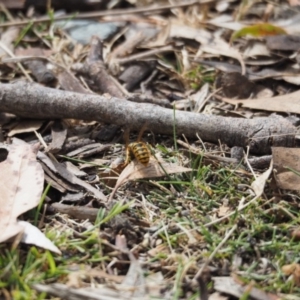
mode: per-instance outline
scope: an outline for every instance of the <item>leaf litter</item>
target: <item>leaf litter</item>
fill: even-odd
[[[18,234],[22,236],[21,241],[25,243],[34,244],[53,251],[59,254],[61,253],[55,245],[36,227],[25,221],[17,220],[17,218],[25,212],[37,206],[40,202],[43,190],[44,178],[43,170],[36,160],[36,154],[40,144],[31,145],[25,144],[12,144],[8,150],[8,155],[5,161],[0,164],[1,172],[1,221],[0,226],[1,230],[0,241],[4,242],[14,237]]]
[[[250,149],[239,147],[239,136],[233,136],[231,144],[239,148],[237,156],[221,139],[217,146],[203,139],[200,129],[195,127],[195,138],[189,140],[177,134],[174,121],[174,138],[152,132],[145,134],[144,139],[154,147],[162,161],[152,158],[147,168],[134,160],[123,170],[122,165],[126,141],[122,140],[122,127],[71,119],[49,123],[44,120],[24,119],[3,113],[0,119],[2,130],[1,140],[7,143],[8,155],[1,163],[2,185],[0,265],[6,272],[5,278],[0,274],[1,286],[5,287],[0,297],[11,292],[16,300],[18,293],[26,293],[27,300],[43,297],[33,289],[61,299],[147,299],[154,296],[163,299],[211,299],[216,298],[295,299],[299,296],[298,217],[298,149],[274,147],[262,156],[256,156],[251,151],[258,142],[249,138]],[[13,79],[36,81],[46,86],[86,94],[104,94],[113,107],[113,97],[124,98],[124,101],[147,102],[206,115],[257,119],[275,112],[295,126],[299,125],[298,109],[299,63],[298,51],[299,13],[290,0],[285,6],[268,2],[207,1],[169,4],[163,0],[159,10],[136,1],[121,1],[112,4],[119,12],[94,3],[87,4],[100,18],[92,21],[95,16],[84,13],[84,21],[73,15],[53,15],[54,27],[44,24],[38,6],[34,13],[37,18],[24,32],[17,25],[26,24],[3,10],[3,16],[13,23],[4,23],[8,28],[1,37],[1,81],[5,83]],[[53,256],[33,247],[18,249],[28,263],[21,261],[24,271],[15,284],[16,274],[9,264],[20,259],[14,251],[19,240],[50,250],[64,257]],[[43,144],[39,149],[32,150],[38,139],[32,134],[35,129],[40,133]],[[220,121],[219,130],[228,136],[233,132]],[[24,144],[10,144],[10,136],[22,137]],[[31,212],[26,212],[34,207],[39,226],[34,227]],[[42,205],[41,200],[45,183],[51,185]],[[12,242],[9,254],[4,248],[8,239]],[[35,262],[35,268],[27,268],[30,262]],[[271,146],[275,134],[267,139]],[[27,9],[19,2],[18,9]],[[67,280],[61,275],[69,273]],[[131,139],[137,138],[133,131]],[[92,35],[101,35],[99,40]]]

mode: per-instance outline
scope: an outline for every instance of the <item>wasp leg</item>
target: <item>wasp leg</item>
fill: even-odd
[[[147,120],[142,126],[139,132],[138,139],[137,137],[137,142],[140,142],[144,133],[147,128],[148,124]]]
[[[128,165],[131,161],[131,148],[129,144],[126,148],[126,154],[125,161],[123,165],[124,167]]]

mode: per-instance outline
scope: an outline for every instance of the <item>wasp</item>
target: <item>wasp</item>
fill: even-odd
[[[146,127],[146,124],[144,124],[140,131],[136,142],[128,143],[129,139],[129,130],[127,129],[124,134],[125,135],[126,147],[126,157],[124,165],[125,166],[129,164],[131,160],[135,158],[136,160],[145,166],[147,166],[150,160],[151,155],[150,150],[147,144],[141,140],[141,139]]]

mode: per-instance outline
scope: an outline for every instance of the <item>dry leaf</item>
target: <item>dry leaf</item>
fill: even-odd
[[[9,131],[8,136],[12,137],[13,136],[17,134],[29,132],[32,132],[39,129],[43,124],[45,122],[42,120],[25,120],[27,119],[19,121],[17,125]]]
[[[243,54],[243,57],[244,59],[249,58],[255,58],[259,56],[271,56],[271,54],[265,43],[264,43],[260,41],[252,41],[252,43],[249,43]]]
[[[144,273],[139,261],[135,258],[133,254],[129,252],[130,264],[129,270],[128,271],[124,279],[119,287],[121,290],[124,288],[123,292],[123,296],[126,298],[130,299],[133,297],[139,297],[142,299],[147,296],[148,293],[144,275]]]
[[[288,0],[289,4],[292,6],[299,6],[300,5],[300,1],[298,0]]]
[[[207,20],[207,23],[219,27],[223,29],[227,29],[235,31],[237,31],[243,28],[244,26],[243,24],[239,22],[234,20],[233,15],[229,15],[223,14],[218,16],[217,16],[214,18]]]
[[[219,276],[221,277],[213,277],[212,279],[214,282],[214,288],[219,292],[229,295],[235,296],[235,297],[240,299],[245,293],[249,294],[249,298],[259,300],[277,300],[281,298],[275,294],[269,293],[267,293],[257,288],[253,287],[251,283],[247,285],[244,285],[236,279],[231,277],[225,277]]]
[[[110,187],[114,187],[115,186],[120,173],[121,173],[124,167],[123,166],[124,161],[122,158],[118,157],[111,163],[109,167],[98,173],[99,178],[108,186]]]
[[[9,0],[2,0],[1,3],[5,9],[23,9],[25,5],[25,2],[22,0],[13,0],[15,1]]]
[[[277,35],[275,36],[270,36],[266,38],[266,45],[270,50],[274,50],[293,51],[297,51],[300,47],[300,37],[296,35]]]
[[[169,255],[170,254],[170,250],[168,246],[165,244],[160,244],[158,245],[154,248],[152,248],[147,252],[150,257],[155,257],[160,254],[162,255],[163,254]]]
[[[217,215],[219,218],[224,216],[228,214],[230,212],[230,208],[227,203],[224,203],[218,208]]]
[[[263,193],[266,182],[270,175],[273,169],[273,163],[272,160],[269,169],[256,178],[256,179],[251,185],[254,191],[256,196],[258,197],[259,196]]]
[[[65,69],[59,69],[57,76],[59,82],[62,88],[63,89],[67,91],[71,91],[86,94],[92,94],[92,92],[86,89],[78,79],[69,71]]]
[[[243,28],[239,30],[232,35],[231,40],[232,41],[240,37],[249,36],[256,37],[273,36],[275,35],[286,34],[286,32],[283,28],[267,23],[263,23],[261,24],[257,24],[246,27]]]
[[[134,292],[134,287],[125,285],[115,284],[113,285],[97,284],[97,288],[93,287],[82,288],[78,289],[69,287],[65,285],[57,283],[46,285],[38,284],[34,284],[33,288],[41,292],[45,292],[50,295],[54,295],[60,298],[69,299],[79,299],[108,300],[122,299],[123,300],[127,299],[134,300],[138,300],[163,299],[167,299],[161,297],[162,291],[166,288],[166,284],[163,276],[161,272],[153,273],[142,279],[146,283],[140,288],[146,291],[142,297],[133,295],[129,298],[123,295],[130,292]]]
[[[167,175],[167,174],[187,172],[192,171],[192,169],[183,167],[176,164],[175,163],[159,162],[151,156],[149,163],[146,167],[142,164],[137,161],[138,160],[133,160],[123,171],[120,175],[115,187],[110,196],[109,201],[111,200],[114,194],[119,187],[124,183],[130,180],[134,180],[138,179],[149,178],[161,177]]]
[[[172,20],[171,21],[169,25],[170,27],[169,37],[172,38],[176,37],[180,37],[188,39],[195,40],[202,44],[206,44],[210,42],[209,41],[213,39],[212,35],[208,30],[201,28],[196,28],[180,24],[176,24],[176,21]]]
[[[292,263],[294,264],[285,265],[282,267],[282,271],[285,275],[289,276],[292,275],[295,283],[299,288],[300,284],[300,264]]]
[[[224,296],[220,293],[216,292],[212,293],[214,294],[209,295],[209,296],[208,300],[226,300],[229,298]]]
[[[123,275],[119,275],[107,274],[105,271],[96,269],[96,268],[92,269],[90,266],[84,265],[80,265],[76,266],[76,265],[71,268],[75,271],[71,271],[67,276],[67,281],[66,285],[69,287],[79,288],[83,286],[84,286],[83,280],[87,278],[107,279],[116,283],[120,283],[124,280],[124,276]]]
[[[0,50],[0,54],[1,60],[4,58],[9,56],[9,54],[5,51],[4,47],[12,52],[13,52],[15,47],[15,42],[18,38],[20,33],[20,28],[15,26],[11,26],[1,34],[1,38],[0,43],[1,45]]]
[[[59,152],[62,148],[67,136],[67,127],[65,123],[60,120],[55,120],[51,128],[52,141],[47,150],[48,152],[55,153]]]
[[[210,84],[206,83],[201,87],[201,89],[194,94],[190,95],[190,99],[195,102],[195,105],[193,111],[199,113],[205,105],[206,102],[208,98],[209,92],[209,85]]]
[[[51,160],[48,156],[41,152],[38,152],[38,157],[40,161],[46,165],[49,169],[55,173],[59,174],[61,177],[70,183],[76,186],[79,186],[92,193],[96,198],[101,200],[106,201],[106,197],[102,192],[83,180],[82,180],[77,177],[71,172],[62,164],[53,160]]]
[[[201,46],[200,47],[200,51],[203,51],[211,54],[218,55],[222,55],[224,56],[233,58],[238,60],[241,66],[241,72],[243,76],[246,72],[246,68],[241,53],[235,48],[234,48],[228,43],[224,40],[220,38],[216,37],[208,43]],[[199,52],[199,50],[197,55],[196,53],[196,57],[198,57]]]
[[[193,40],[198,41],[201,45],[197,54],[196,57],[200,56],[201,52],[205,52],[216,55],[222,55],[236,59],[241,63],[242,74],[245,74],[245,65],[241,53],[236,49],[230,46],[231,45],[217,35],[215,37],[208,31],[204,29],[195,28],[188,26],[177,24],[173,21],[170,25],[170,37],[180,37]]]
[[[124,279],[120,285],[115,285],[116,290],[122,291],[122,298],[127,299],[133,299],[136,297],[139,299],[150,299],[158,297],[161,295],[161,290],[164,284],[164,279],[163,275],[159,272],[148,275],[150,276],[145,277],[143,268],[140,263],[129,250],[128,254],[130,261],[130,266],[128,271]]]
[[[299,227],[295,229],[291,232],[291,236],[294,241],[300,241],[300,229]]]
[[[0,205],[1,209],[0,214],[0,242],[6,241],[8,239],[23,231],[23,226],[17,222],[17,217],[38,205],[42,194],[44,181],[44,173],[42,168],[36,160],[36,154],[38,150],[39,144],[37,144],[32,146],[25,143],[21,145],[16,145],[14,144],[9,147],[9,151],[7,159],[4,162],[0,163]]]
[[[58,254],[61,254],[60,250],[37,228],[29,223],[24,221],[18,221],[18,224],[22,226],[24,228],[23,235],[21,240],[23,243],[35,245],[42,248],[46,249]]]
[[[299,100],[300,96],[300,91],[296,91],[296,92],[280,96],[268,98],[264,98],[247,100],[234,100],[226,98],[222,98],[222,101],[235,105],[241,104],[245,107],[254,109],[278,112],[287,112],[300,114],[300,104]]]
[[[160,162],[155,159],[151,157],[149,163],[146,167],[140,163],[135,160],[130,163],[123,171],[120,176],[117,184],[122,181],[123,183],[129,180],[133,180],[147,178],[153,178],[165,176],[167,174],[179,173],[192,171],[192,169],[183,167],[178,165],[174,163]]]
[[[47,49],[36,47],[31,47],[25,48],[17,47],[15,50],[15,55],[18,56],[25,57],[23,56],[42,57],[40,56],[46,57],[50,57],[53,53],[53,51],[49,49]]]
[[[300,149],[297,148],[272,147],[273,162],[274,160],[275,177],[278,187],[283,189],[296,190],[300,190],[300,164],[299,160],[300,154]]]

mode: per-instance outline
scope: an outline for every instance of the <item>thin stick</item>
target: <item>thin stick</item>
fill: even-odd
[[[28,73],[24,68],[21,63],[18,62],[17,65],[25,76],[30,82],[33,82],[33,80],[29,75]],[[0,46],[10,57],[15,58],[15,56],[11,51],[11,50],[7,48],[7,46],[0,41]]]
[[[132,9],[123,9],[107,10],[94,12],[75,14],[68,14],[61,16],[55,17],[55,21],[63,20],[76,19],[83,19],[92,18],[90,19],[108,16],[121,16],[131,14],[137,14],[155,12],[163,10],[170,10],[176,8],[180,8],[195,5],[202,5],[212,3],[216,0],[200,0],[182,3],[166,5],[157,6],[151,6]],[[21,26],[28,24],[29,21],[33,24],[52,21],[52,18],[46,16],[39,18],[30,20],[23,20],[19,21],[7,22],[0,24],[0,27]]]
[[[255,180],[257,177],[254,171],[253,170],[253,169],[248,159],[249,155],[249,147],[247,147],[247,153],[244,153],[244,158],[246,163],[254,178]]]
[[[169,45],[159,48],[150,50],[142,52],[143,53],[134,54],[130,56],[128,56],[124,58],[116,58],[115,57],[114,62],[121,64],[124,64],[130,62],[135,61],[139,59],[144,59],[152,56],[156,56],[159,54],[166,52],[174,51],[174,47]]]

